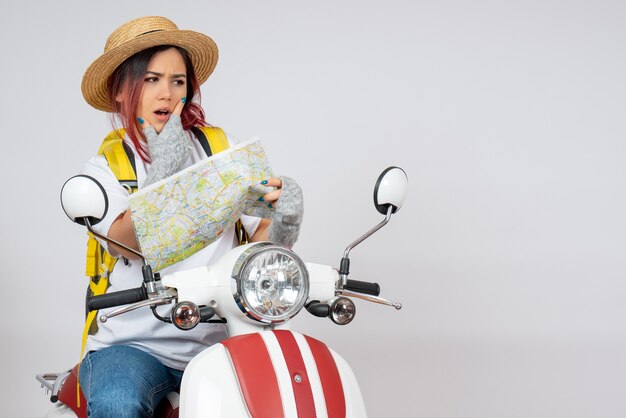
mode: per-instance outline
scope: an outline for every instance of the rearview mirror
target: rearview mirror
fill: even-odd
[[[86,175],[77,175],[67,180],[61,190],[61,204],[64,211],[69,218],[74,222],[85,225],[85,218],[88,218],[91,225],[95,225],[102,220],[106,214],[108,209],[108,199],[105,191],[101,184],[95,179]]]
[[[374,203],[379,213],[387,215],[390,205],[392,208],[392,213],[396,213],[401,207],[405,199],[407,186],[408,182],[408,178],[405,171],[398,167],[393,166],[384,170],[379,176],[374,189]]]
[[[374,203],[377,209],[381,214],[385,215],[385,219],[373,228],[346,247],[339,269],[340,279],[344,288],[347,284],[349,271],[349,254],[352,249],[362,242],[388,223],[392,214],[396,213],[401,207],[404,201],[406,193],[408,178],[404,170],[398,167],[393,166],[384,170],[379,176],[374,189]]]

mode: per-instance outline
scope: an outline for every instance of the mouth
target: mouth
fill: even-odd
[[[153,112],[158,120],[166,120],[170,117],[168,116],[172,113],[167,109],[163,108],[164,109],[159,109]]]

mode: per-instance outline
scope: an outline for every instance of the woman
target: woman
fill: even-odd
[[[178,29],[174,23],[164,17],[143,17],[125,23],[108,38],[103,54],[86,70],[82,85],[83,95],[90,105],[100,110],[114,113],[125,128],[124,140],[134,155],[139,189],[169,176],[205,158],[206,154],[190,128],[207,125],[199,101],[199,87],[214,70],[217,60],[217,48],[211,38],[200,33]],[[222,325],[210,324],[186,332],[156,320],[149,309],[139,309],[98,326],[97,332],[87,338],[87,354],[82,362],[80,370],[80,384],[88,404],[89,417],[128,417],[151,416],[159,401],[170,391],[178,387],[186,364],[203,349],[226,338]],[[272,220],[243,216],[241,220],[252,241],[270,240],[291,246],[296,240],[302,215],[302,195],[296,183],[287,178],[269,178],[266,184],[273,187],[260,199],[276,207],[277,216]],[[96,178],[104,187],[108,195],[109,207],[106,217],[95,226],[97,231],[138,250],[128,203],[128,192],[119,182],[103,157],[94,157],[83,166],[83,173]],[[136,287],[142,282],[141,265],[134,255],[110,245],[107,249],[113,256],[123,257],[124,262],[117,262],[110,276],[110,292]],[[162,270],[163,274],[211,264],[236,245],[232,226],[217,241],[187,258]],[[282,222],[282,218],[288,211],[290,223]]]

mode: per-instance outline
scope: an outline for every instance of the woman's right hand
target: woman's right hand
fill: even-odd
[[[148,174],[144,186],[149,185],[174,174],[181,170],[186,160],[189,158],[191,146],[182,126],[180,115],[184,107],[183,99],[176,106],[160,133],[157,134],[156,130],[143,118],[140,115],[138,119],[146,137],[151,160],[150,166],[148,170]]]

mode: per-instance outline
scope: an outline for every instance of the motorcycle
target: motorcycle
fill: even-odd
[[[135,309],[150,308],[156,318],[186,331],[204,323],[224,323],[229,338],[206,349],[192,359],[184,371],[180,393],[169,393],[155,412],[155,417],[272,417],[366,417],[365,405],[355,375],[346,361],[321,341],[290,330],[290,320],[304,309],[316,317],[329,318],[334,324],[347,325],[354,319],[356,311],[355,298],[401,309],[401,304],[380,297],[380,285],[373,283],[349,279],[350,251],[385,225],[403,204],[408,180],[403,169],[391,166],[381,173],[374,188],[374,205],[385,219],[345,248],[339,269],[324,265],[303,262],[297,254],[287,248],[268,242],[251,243],[234,248],[213,265],[164,275],[155,274],[140,253],[96,232],[92,226],[106,215],[107,198],[103,188],[95,179],[82,175],[72,177],[63,186],[61,196],[63,209],[70,219],[85,226],[95,236],[124,248],[143,259],[143,282],[140,287],[86,298],[89,311],[117,307],[97,319],[106,322]],[[77,390],[77,367],[61,373],[44,373],[36,377],[55,405],[45,417],[86,417],[87,402]],[[159,315],[156,306],[173,305],[168,316]]]

